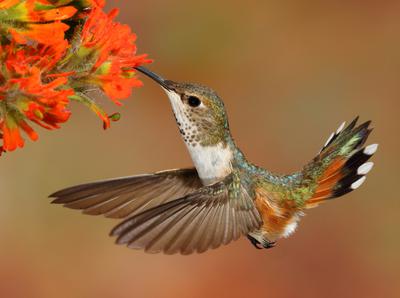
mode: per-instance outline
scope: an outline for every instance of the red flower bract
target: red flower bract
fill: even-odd
[[[130,27],[113,21],[119,11],[115,9],[108,14],[106,14],[99,8],[92,9],[82,30],[82,37],[81,46],[78,54],[82,57],[94,56],[93,65],[87,78],[88,82],[99,87],[115,102],[119,104],[118,99],[126,98],[130,96],[132,88],[141,86],[141,82],[135,77],[134,67],[150,62],[146,55],[136,56],[136,35],[132,33]]]
[[[0,33],[5,34],[11,34],[15,42],[25,44],[31,41],[47,44],[56,44],[63,41],[64,37],[64,32],[70,27],[60,21],[73,17],[78,10],[72,6],[67,6],[57,7],[50,2],[45,0],[25,0],[19,1],[9,0],[5,0],[0,3]]]
[[[21,130],[32,140],[36,140],[38,136],[29,123],[33,122],[47,129],[56,129],[70,118],[68,107],[70,101],[76,101],[87,106],[102,119],[105,128],[110,127],[110,118],[114,121],[119,120],[119,113],[109,116],[89,94],[94,90],[101,90],[115,103],[120,104],[119,100],[130,96],[132,88],[141,86],[141,82],[136,78],[134,67],[150,62],[146,55],[136,56],[136,37],[127,26],[114,21],[118,10],[113,10],[107,15],[102,9],[105,4],[105,0],[0,0],[0,137],[3,141],[0,151],[12,151],[19,147],[23,147],[24,143]]]
[[[46,77],[45,73],[53,70],[55,63],[63,53],[54,48],[45,46],[33,47],[28,47],[16,50],[14,43],[4,47],[0,47],[0,56],[5,65],[1,68],[0,77],[0,110],[1,128],[3,132],[3,149],[7,151],[13,151],[18,147],[22,147],[24,143],[19,132],[20,127],[33,140],[37,140],[37,135],[30,126],[26,123],[25,119],[28,119],[48,129],[58,128],[59,124],[67,121],[70,114],[66,107],[69,101],[67,97],[75,93],[72,89],[64,87],[68,79],[59,74],[54,74]],[[61,76],[56,78],[53,76]]]

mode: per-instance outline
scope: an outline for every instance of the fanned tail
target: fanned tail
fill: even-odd
[[[345,129],[345,122],[340,126],[336,132],[331,134],[326,143],[319,153],[303,170],[304,181],[308,183],[313,190],[313,195],[306,201],[306,208],[311,208],[316,206],[321,202],[328,199],[339,197],[358,188],[366,179],[366,175],[373,167],[373,162],[367,162],[370,158],[377,150],[379,144],[374,144],[364,147],[363,146],[372,130],[369,126],[371,122],[368,121],[356,127],[358,116]]]

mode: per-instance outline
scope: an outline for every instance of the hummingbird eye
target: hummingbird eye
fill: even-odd
[[[193,96],[189,96],[188,99],[188,104],[192,107],[198,107],[201,103],[200,99],[197,97]]]

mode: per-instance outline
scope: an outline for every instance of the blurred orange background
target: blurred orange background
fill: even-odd
[[[292,237],[282,240],[272,250],[257,250],[244,238],[228,246],[199,255],[181,256],[150,255],[113,244],[107,233],[118,221],[85,215],[49,203],[47,195],[63,187],[93,180],[189,166],[191,162],[176,127],[167,98],[160,88],[143,76],[145,87],[136,91],[121,109],[110,105],[108,111],[122,111],[122,119],[107,131],[102,131],[100,121],[83,107],[74,105],[72,119],[58,132],[40,131],[41,139],[36,143],[27,142],[25,149],[1,156],[0,179],[0,297],[122,297],[400,297],[399,195],[396,186],[399,182],[400,34],[400,1],[247,1],[241,5],[230,1],[147,0],[143,1],[109,1],[109,7],[118,5],[121,9],[119,21],[130,24],[139,37],[138,44],[141,53],[148,53],[157,61],[149,67],[169,79],[200,82],[216,89],[225,101],[233,134],[238,144],[250,160],[275,172],[289,173],[300,169],[321,147],[330,133],[344,120],[360,115],[362,121],[372,119],[375,129],[368,143],[380,142],[380,150],[374,159],[376,166],[361,189],[346,196],[309,211]]]

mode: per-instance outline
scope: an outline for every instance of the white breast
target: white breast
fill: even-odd
[[[232,154],[231,150],[227,147],[224,148],[222,144],[217,144],[219,145],[205,147],[198,145],[194,146],[187,145],[189,151],[194,164],[203,183],[207,185],[215,182],[220,180],[230,173],[232,168],[231,162],[232,158]]]

